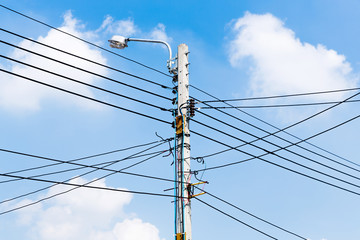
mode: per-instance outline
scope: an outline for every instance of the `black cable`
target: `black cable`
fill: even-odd
[[[325,91],[312,92],[304,93],[299,93],[282,95],[268,96],[256,97],[242,98],[234,99],[230,99],[220,100],[222,99],[216,100],[209,100],[198,102],[201,103],[222,102],[239,101],[258,100],[270,99],[277,98],[281,98],[294,97],[301,96],[316,95],[321,94],[336,93],[340,92],[349,91],[360,90],[360,88],[348,88],[346,89],[331,90]]]
[[[171,77],[173,77],[172,76],[154,68],[148,66],[139,62],[121,55],[102,47],[96,44],[90,42],[74,35],[62,30],[52,26],[48,24],[36,19],[19,12],[15,10],[0,4],[0,7],[2,7],[8,10],[24,17],[41,24],[55,30],[72,37],[76,39],[81,41],[98,48],[102,50],[122,58],[132,62],[149,69],[159,73],[166,76]]]
[[[97,164],[93,165],[88,165],[77,163],[50,158],[38,156],[33,155],[20,152],[13,151],[5,149],[0,149],[0,151],[25,156],[27,156],[40,159],[48,160],[60,163],[64,163],[82,167],[83,168],[90,168],[94,169],[90,171],[82,174],[78,176],[71,178],[65,181],[69,181],[88,174],[99,170],[110,171],[112,174],[122,172],[120,171],[119,171],[107,168],[108,167],[117,163],[134,158],[134,157],[139,155],[142,153],[166,143],[167,142],[161,142],[161,143],[136,153],[124,158],[114,161],[107,162],[105,166],[101,167],[97,167]],[[0,204],[10,201],[39,192],[47,189],[53,186],[49,187],[41,188],[41,189],[25,194],[9,199],[1,201]],[[149,158],[150,159],[159,155],[163,153],[163,151]],[[30,176],[33,177],[40,177],[38,176]],[[10,173],[4,173],[7,174],[12,174]],[[126,169],[121,169],[124,170]]]
[[[200,107],[196,109],[232,109],[251,108],[273,108],[290,107],[309,106],[325,105],[341,103],[338,101],[329,101],[327,102],[323,102],[303,103],[285,104],[265,105],[254,105],[234,106],[229,106],[217,107],[219,106],[213,107],[215,106],[207,107]],[[343,103],[349,103],[360,102],[359,98],[358,100],[349,100]]]
[[[206,127],[221,133],[225,135],[248,144],[265,152],[266,153],[270,153],[275,156],[289,162],[315,172],[317,173],[342,182],[353,186],[359,188],[360,188],[360,185],[355,184],[337,177],[331,175],[315,169],[282,156],[275,153],[275,151],[271,151],[271,152],[263,148],[245,141],[239,138],[210,126],[197,121],[193,119],[193,121]],[[273,145],[283,149],[296,155],[304,158],[312,162],[316,163],[320,165],[328,168],[332,170],[343,174],[347,176],[352,177],[358,180],[360,180],[360,178],[331,167],[311,159],[289,150],[275,144],[273,144]],[[255,156],[241,150],[238,150],[241,152],[253,157]],[[272,142],[266,141],[270,144]]]
[[[345,191],[356,195],[360,196],[360,193],[341,187],[336,185],[317,178],[311,176],[297,171],[278,164],[267,160],[262,158],[262,156],[264,156],[270,153],[271,155],[271,152],[266,153],[262,155],[258,156],[252,155],[254,154],[247,153],[222,142],[209,137],[194,131],[191,132],[201,137],[205,138],[209,140],[220,144],[229,148],[231,148],[237,151],[239,151],[248,155],[252,156],[252,159],[254,159],[256,159],[255,158],[270,164],[281,168],[300,175],[311,179],[325,184],[331,186]],[[247,160],[242,161],[244,162],[250,160],[251,160],[251,159],[247,159]],[[207,168],[208,171],[211,168]]]
[[[86,165],[74,168],[66,169],[64,170],[47,173],[42,174],[33,176],[30,177],[41,177],[45,176],[58,174],[66,172],[74,171],[86,168],[92,168],[111,163],[116,163],[120,161],[122,161],[118,159],[116,160],[108,161],[95,164],[91,165]],[[68,163],[74,161],[63,161],[63,162],[40,166],[11,172],[4,173],[7,174],[12,174],[33,170],[38,170],[38,169],[56,165]],[[169,150],[161,150],[163,151],[158,151],[150,153],[143,154],[132,157],[126,158],[127,159],[125,160],[138,158],[155,154],[167,152]],[[0,181],[0,184],[5,183],[22,180],[20,179],[10,179],[12,180],[8,180]],[[104,169],[102,170],[113,171],[110,169]]]
[[[89,62],[108,69],[136,78],[143,81],[148,82],[166,89],[171,89],[172,91],[172,88],[158,83],[145,78],[141,77],[138,76],[116,68],[111,67],[83,57],[77,55],[63,50],[40,42],[27,37],[23,36],[2,28],[0,28],[0,31],[3,31],[18,37],[32,42],[45,47],[50,48],[57,51],[67,54],[82,60]]]
[[[0,54],[0,57],[4,58],[11,61],[27,66],[53,75],[66,79],[70,81],[78,83],[95,89],[115,95],[119,97],[125,98],[133,101],[159,109],[163,111],[172,111],[153,104],[136,99],[131,97],[114,92],[110,90],[109,90],[90,84],[62,75],[36,66],[11,58],[5,56]]]
[[[166,97],[163,96],[144,89],[133,86],[111,78],[105,76],[79,67],[77,67],[71,64],[66,63],[62,61],[49,57],[44,55],[15,45],[4,41],[0,40],[0,43],[2,43],[13,47],[30,53],[44,58],[50,60],[67,66],[87,73],[113,82],[123,85],[130,88],[136,89],[136,90],[144,92],[167,100],[171,100],[170,98]]]
[[[316,137],[334,129],[339,127],[352,121],[360,117],[360,115],[358,115],[345,121],[330,128],[313,135],[307,138],[301,140],[297,142],[281,148],[274,151],[275,152],[282,150],[284,148],[288,148],[294,145],[297,145],[301,143]],[[230,163],[222,165],[211,167],[210,168],[208,167],[205,169],[195,170],[198,171],[206,171],[221,168],[234,165],[241,163],[242,163],[255,159],[255,157],[253,157],[248,159]],[[234,148],[238,149],[237,148],[245,145],[247,144],[243,144],[235,147]],[[260,156],[264,156],[269,154],[267,153],[263,155]],[[228,151],[229,150],[225,150],[221,152]],[[203,158],[204,158],[208,156],[204,156]],[[232,148],[229,149],[232,150]],[[213,154],[214,155],[218,153]]]
[[[240,211],[248,215],[257,219],[270,225],[281,230],[297,237],[304,240],[307,240],[307,238],[301,236],[291,231],[285,229],[275,224],[268,221],[253,214],[231,203],[206,191],[196,186],[193,186],[196,188],[200,190],[210,196]]]
[[[0,212],[0,216],[1,215],[33,205],[49,199],[69,192],[74,190],[77,189],[82,186],[86,186],[92,183],[100,180],[115,174],[122,171],[133,167],[151,159],[159,155],[155,155],[135,163],[129,166],[123,168],[117,171],[109,173],[99,178],[95,179],[80,186],[77,186],[71,189],[52,195],[34,202],[2,212]],[[9,199],[5,201],[2,201],[0,204],[6,202],[10,201],[39,192],[50,188],[59,184],[64,183],[83,176],[96,171],[100,170],[101,168],[97,169],[95,169],[90,171],[74,177],[62,182],[56,182],[52,185],[26,194]],[[131,157],[149,150],[150,149],[155,148],[153,147],[152,147],[131,155],[128,157]],[[114,164],[115,163],[111,163],[102,168],[104,168]],[[5,174],[2,175],[6,176]],[[159,144],[160,145],[164,143]],[[6,175],[9,176],[11,175]]]
[[[125,108],[112,104],[102,101],[77,93],[61,88],[48,84],[38,81],[34,79],[30,78],[17,74],[7,71],[3,69],[0,69],[0,71],[19,77],[24,79],[30,81],[43,85],[71,94],[99,103],[112,107],[138,115],[145,117],[164,123],[172,125],[170,124],[173,124],[164,120],[147,115],[136,111]]]
[[[77,188],[82,187],[95,189],[102,190],[107,190],[121,192],[151,195],[158,196],[175,197],[172,195],[163,194],[135,191],[127,190],[110,188],[94,186],[83,184],[82,185],[78,184],[63,182],[61,182],[50,180],[33,178],[29,177],[18,176],[6,174],[1,174],[0,172],[0,176],[15,178],[18,178],[26,180],[37,181],[51,183],[53,183],[57,185],[64,185],[73,186]],[[0,215],[2,215],[6,213],[20,209],[21,207],[17,207],[19,208],[9,210],[7,211],[1,212]],[[51,197],[46,197],[46,200],[50,198]],[[59,194],[54,194],[57,195],[61,195]],[[33,202],[32,205],[34,204]]]
[[[196,197],[194,197],[196,200],[200,202],[217,211],[223,214],[240,223],[260,233],[266,236],[275,240],[279,240],[278,239],[258,229],[246,223],[223,211],[215,207]]]
[[[266,121],[251,114],[246,112],[246,111],[239,109],[237,109],[238,111],[251,117],[265,124],[274,128],[280,132],[284,132],[284,133],[297,139],[298,140],[302,140],[301,138],[297,137],[297,136],[275,126],[276,125],[271,124]],[[357,166],[360,166],[360,165],[343,157],[339,155],[329,151],[316,145],[312,143],[308,142],[305,141],[305,143],[316,148],[321,150],[329,154],[345,161],[353,164]],[[217,100],[221,100],[220,99],[198,88],[192,85],[188,85],[195,89]],[[225,104],[229,106],[234,106],[226,102],[224,102]]]
[[[261,128],[253,124],[243,120],[230,114],[218,109],[215,109],[218,111],[239,121],[259,130],[269,134],[260,138],[254,135],[252,136],[258,139],[255,140],[250,142],[251,143],[256,141],[261,140],[265,141],[265,137],[266,138],[273,135],[275,137],[289,143],[294,143],[282,137],[275,135],[278,133],[284,130],[299,124],[308,120],[315,116],[320,114],[327,110],[331,109],[333,106],[326,109],[316,113],[291,125],[272,133]],[[360,172],[360,170],[352,167],[340,162],[321,154],[302,146],[296,145],[298,147],[304,150],[316,155],[345,167],[349,168],[356,171]],[[203,115],[204,115],[213,119],[217,121],[219,121],[219,120],[202,112],[198,110],[196,111]],[[217,155],[215,154],[221,153],[219,151],[218,153],[210,154],[211,155]],[[355,95],[360,94],[360,92],[356,94],[351,97],[355,97]],[[358,166],[360,166],[360,165],[357,164],[353,162],[352,163]],[[349,100],[349,98],[345,100],[343,101]],[[220,151],[222,152],[226,152],[224,151]],[[211,105],[207,104],[205,105],[207,105]],[[233,127],[232,124],[231,127]],[[300,137],[299,140],[301,140]]]
[[[248,142],[234,136],[230,134],[228,134],[224,132],[198,121],[194,119],[192,119],[193,122],[214,130],[223,134],[231,137],[240,141],[244,142],[244,145],[249,145],[259,149],[263,151],[268,152],[267,150],[252,143],[253,142],[260,139],[255,135],[248,132],[242,129],[236,127],[232,125],[206,114],[203,114],[206,116],[223,124],[232,128],[248,135],[255,138],[255,140]],[[267,140],[263,138],[261,138],[261,140],[278,148],[284,150],[297,156],[300,157],[317,164],[332,170],[343,174],[350,177],[360,180],[360,178],[342,171],[310,158],[283,147],[279,145]],[[276,156],[293,163],[299,165],[298,163],[287,158],[285,158],[279,155],[275,154]],[[299,164],[303,167],[305,167],[306,166]],[[297,146],[295,144],[291,146]],[[360,169],[356,171],[360,172]],[[274,153],[274,151],[271,152]]]

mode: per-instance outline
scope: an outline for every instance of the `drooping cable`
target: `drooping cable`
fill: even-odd
[[[111,67],[89,59],[66,51],[49,45],[43,43],[24,36],[18,34],[2,28],[0,28],[0,30],[26,40],[48,48],[52,49],[57,51],[77,58],[86,61],[97,65],[114,71],[124,74],[129,76],[146,82],[151,83],[165,89],[173,89],[169,87],[139,76],[135,75],[119,69]]]
[[[1,7],[10,11],[17,14],[22,16],[33,21],[41,24],[55,30],[67,35],[81,41],[93,46],[109,53],[117,56],[132,62],[149,69],[156,72],[169,77],[173,77],[172,76],[161,71],[151,67],[139,62],[129,58],[116,53],[100,46],[96,44],[90,42],[72,34],[52,26],[46,23],[29,16],[24,14],[20,12],[0,4],[0,8]]]
[[[161,119],[148,115],[129,109],[122,107],[106,102],[90,97],[74,92],[61,88],[30,78],[2,69],[0,69],[0,71],[4,72],[8,74],[13,75],[20,78],[46,86],[52,88],[83,98],[99,103],[115,108],[132,113],[138,115],[152,119],[163,123],[170,124],[172,124],[171,123]]]

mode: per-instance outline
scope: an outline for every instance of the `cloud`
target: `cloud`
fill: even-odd
[[[0,73],[1,80],[0,85],[0,108],[13,112],[36,111],[40,110],[42,105],[50,101],[55,101],[59,103],[75,105],[82,108],[99,109],[99,105],[62,92],[45,87],[4,73]],[[87,44],[52,29],[44,37],[40,36],[36,41],[50,45],[106,65],[106,59],[102,56],[101,52],[90,47]],[[49,60],[40,57],[24,51],[16,49],[9,56],[23,62],[24,62],[91,84],[100,80],[97,77]],[[92,97],[94,96],[93,92],[86,86],[77,84],[56,76],[19,64],[11,63],[7,70],[43,82],[63,88],[85,95]],[[25,40],[16,45],[30,50],[82,68],[89,69],[99,74],[106,75],[108,70],[93,64],[50,49]],[[85,26],[72,16],[71,12],[67,12],[64,16],[64,22],[60,29],[84,39],[93,40],[97,35],[93,32],[84,30]]]
[[[150,38],[158,40],[161,40],[169,43],[172,42],[172,38],[168,36],[166,32],[166,28],[164,24],[160,23],[150,32]]]
[[[138,28],[135,24],[133,19],[127,18],[129,19],[114,21],[114,18],[109,15],[107,15],[101,26],[97,31],[105,31],[106,33],[122,35],[122,36],[129,37],[139,32]]]
[[[244,17],[238,19],[232,22],[231,26],[234,34],[229,47],[229,59],[231,64],[237,67],[250,62],[250,94],[256,96],[309,92],[327,90],[350,88],[356,86],[357,80],[352,72],[352,68],[344,56],[320,44],[316,46],[302,42],[296,37],[294,32],[290,29],[285,27],[282,21],[270,14],[259,15],[246,13]],[[333,100],[335,95],[323,95],[322,99]],[[341,99],[341,94],[335,97],[337,99]]]
[[[84,188],[80,188],[62,195],[60,195],[39,205],[24,209],[19,212],[19,221],[22,226],[29,229],[27,234],[31,239],[44,240],[72,240],[79,239],[102,240],[133,240],[137,239],[152,240],[160,240],[159,231],[154,225],[142,221],[141,219],[132,217],[125,213],[124,209],[132,200],[133,194]],[[65,191],[73,187],[58,185],[50,189],[46,195],[41,197],[47,197],[60,192]],[[108,187],[103,179],[91,184],[92,186]],[[79,184],[83,184],[87,182],[84,178],[78,178],[77,180],[73,180],[72,183]],[[32,202],[28,199],[19,204]]]

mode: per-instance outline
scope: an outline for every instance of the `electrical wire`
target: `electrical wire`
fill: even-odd
[[[98,90],[115,95],[119,97],[125,98],[151,107],[159,109],[163,111],[172,111],[153,104],[136,99],[125,95],[114,92],[110,90],[109,90],[90,84],[62,75],[36,66],[11,58],[5,56],[0,54],[0,57],[4,58],[11,61],[27,66],[38,70],[41,71],[63,78],[67,80],[81,84]]]
[[[132,110],[122,107],[106,102],[77,93],[61,88],[42,82],[38,81],[34,79],[30,78],[14,73],[8,71],[3,69],[0,69],[0,71],[22,78],[29,81],[33,82],[52,88],[80,97],[99,103],[115,108],[132,113],[138,115],[145,117],[164,123],[172,125],[171,124],[171,123],[161,119]]]
[[[87,186],[92,183],[108,177],[117,173],[133,167],[140,164],[145,162],[161,154],[158,154],[137,162],[129,166],[123,168],[117,171],[106,174],[101,177],[88,182],[80,186],[77,186],[68,190],[46,197],[31,203],[27,204],[1,212],[0,211],[0,215],[1,215],[21,209],[41,202],[49,199],[69,192],[77,189],[82,186]],[[20,198],[43,190],[48,189],[62,183],[66,183],[67,182],[83,176],[94,172],[99,170],[101,169],[96,169],[92,170],[62,182],[56,182],[52,185],[32,192],[3,201],[0,204]],[[134,154],[133,154],[128,157],[132,157],[149,150],[150,149],[155,148],[153,147],[146,149]],[[107,167],[114,164],[115,163],[106,164],[103,168]],[[2,174],[1,176],[9,176],[10,178],[10,175]],[[168,195],[172,197],[174,196],[172,195]],[[159,145],[163,144],[164,143],[160,143]],[[33,180],[31,179],[29,178],[29,180]]]
[[[136,78],[138,79],[161,87],[161,88],[170,89],[172,90],[172,88],[164,85],[136,75],[127,72],[116,68],[111,67],[89,59],[66,51],[49,45],[40,42],[24,36],[18,34],[2,28],[0,28],[0,31],[2,31],[18,37],[45,47],[52,49],[57,51],[77,58],[86,61],[97,65],[123,74],[127,75],[131,77]]]
[[[92,75],[111,81],[121,85],[141,91],[154,96],[168,100],[172,100],[171,99],[147,90],[137,87],[131,85],[105,76],[76,66],[64,62],[47,56],[30,50],[25,48],[20,47],[10,43],[0,40],[0,43],[2,43],[13,47],[30,53],[41,57],[67,66]]]
[[[87,185],[90,183],[84,184],[77,184],[64,182],[60,182],[51,180],[34,178],[21,176],[12,175],[6,174],[1,174],[0,172],[0,176],[15,178],[18,178],[26,180],[37,181],[41,182],[52,183],[58,185],[62,185],[73,186],[77,188],[82,187],[94,189],[103,190],[107,190],[121,192],[129,193],[142,194],[150,195],[159,196],[173,197],[173,195],[162,194],[136,191],[127,190],[110,188]],[[0,213],[0,215],[2,215],[6,213],[20,209],[23,207],[18,207],[18,208],[6,211]],[[51,197],[47,197],[46,200],[50,198]],[[61,194],[55,194],[57,196]]]
[[[358,115],[354,117],[347,120],[346,121],[334,126],[323,131],[313,135],[294,144],[299,144],[306,141],[316,137],[327,132],[339,127],[356,119],[360,117],[360,115]],[[222,165],[208,168],[204,169],[197,170],[198,172],[202,171],[206,171],[214,169],[216,169],[233,165],[249,161],[254,159],[256,158],[251,158],[244,160]],[[290,144],[290,145],[283,147],[286,148],[293,146],[293,144]],[[282,150],[280,149],[278,149],[274,152]],[[237,148],[236,146],[235,148]]]
[[[32,177],[40,177],[58,174],[68,172],[74,171],[86,168],[92,168],[111,163],[116,163],[120,161],[122,161],[118,159],[116,160],[108,161],[95,164],[91,165],[86,165],[74,168],[66,169],[64,170],[45,173],[39,175],[31,176]],[[38,167],[29,168],[27,169],[10,172],[4,173],[7,174],[12,174],[33,170],[37,170],[41,168],[67,163],[72,161],[64,161],[62,162],[53,164],[45,165]],[[125,160],[138,158],[151,155],[162,153],[169,151],[170,150],[160,150],[162,151],[158,151],[150,153],[143,154],[132,157],[126,158],[127,159]],[[12,180],[8,180],[0,181],[0,184],[5,183],[22,180],[20,179],[10,179]],[[110,171],[114,171],[116,170],[108,169],[104,169],[103,170]],[[123,173],[125,172],[120,172]]]
[[[292,134],[288,132],[284,129],[281,129],[270,123],[249,113],[246,112],[246,111],[239,109],[235,109],[242,113],[265,124],[272,127],[280,132],[284,132],[284,133],[297,139],[298,140],[302,140],[302,139],[293,134]],[[318,146],[312,143],[305,141],[304,143],[316,148],[329,154],[359,167],[360,165],[341,156],[325,149]],[[217,100],[221,100],[220,99],[198,88],[193,85],[188,85],[190,86],[198,91],[211,97]],[[224,102],[225,104],[229,106],[234,106],[226,102]]]
[[[356,179],[360,181],[360,178],[356,176],[352,175],[340,170],[320,162],[312,159],[303,155],[288,149],[281,146],[263,138],[261,140],[278,148],[284,150],[297,156],[305,159],[309,161],[317,164],[337,172]],[[238,140],[244,142],[244,145],[249,145],[259,149],[265,152],[269,151],[252,143],[252,142],[256,141],[248,142],[243,140],[239,138],[215,128],[193,119],[193,122],[214,130],[228,136]],[[236,127],[232,125],[220,120],[206,114],[205,113],[206,116],[234,129],[253,137],[257,140],[260,139],[255,135],[250,133],[242,129]],[[279,155],[275,154],[276,156],[281,158],[287,161],[289,161],[297,165],[300,165],[297,163],[287,158],[285,158]],[[299,164],[303,167],[305,167],[306,166]],[[298,146],[296,145],[291,145],[294,146]],[[271,152],[274,153],[274,151]],[[360,170],[357,171],[360,172]]]
[[[270,164],[297,174],[308,178],[325,184],[342,190],[360,196],[360,193],[353,191],[337,185],[333,184],[317,178],[311,176],[292,169],[286,167],[276,163],[267,160],[263,158],[262,157],[268,154],[273,154],[270,151],[266,153],[259,156],[256,156],[252,154],[242,151],[222,142],[214,139],[192,130],[192,134],[193,133],[201,137],[217,143],[227,147],[246,154],[252,157],[251,159],[248,159],[241,162],[245,162],[250,160],[255,159],[255,158]],[[212,168],[207,168],[208,171]]]
[[[225,135],[248,144],[265,152],[266,153],[270,153],[275,156],[289,162],[315,172],[322,175],[329,177],[347,184],[351,185],[355,187],[360,188],[360,185],[358,185],[348,181],[342,179],[331,175],[320,171],[302,164],[301,164],[286,157],[284,157],[275,153],[275,151],[271,151],[271,152],[263,148],[245,141],[239,138],[227,133],[210,126],[197,121],[193,119],[193,121],[206,127],[221,133]],[[326,165],[311,159],[289,150],[277,145],[273,144],[275,146],[279,148],[283,148],[285,150],[310,161],[318,164],[324,167],[326,167],[332,170],[343,174],[350,177],[360,180],[360,178],[357,177],[339,170]],[[238,150],[241,152],[253,157],[255,156],[241,150]],[[266,141],[270,144],[271,142]]]
[[[232,207],[248,215],[257,219],[270,225],[283,231],[299,238],[305,240],[307,240],[307,238],[300,236],[300,235],[288,230],[284,229],[284,228],[277,225],[266,220],[255,215],[225,200],[212,194],[207,191],[205,191],[202,189],[196,186],[193,186],[196,188],[200,190],[210,196]]]
[[[224,215],[229,217],[234,220],[256,231],[266,236],[275,240],[279,240],[278,239],[256,228],[246,223],[223,211],[217,208],[202,200],[197,197],[195,197],[193,198],[200,202],[217,211]]]
[[[257,139],[251,142],[254,142],[260,140],[261,140],[265,141],[265,137],[266,138],[273,135],[275,137],[289,143],[293,143],[290,141],[282,137],[275,135],[278,133],[291,127],[295,126],[308,120],[328,110],[339,104],[335,105],[320,111],[308,117],[297,122],[277,131],[272,133],[261,128],[253,124],[243,120],[228,113],[218,109],[215,109],[218,111],[239,121],[259,130],[269,134],[265,136],[260,138],[254,135],[252,136],[256,138]],[[336,163],[340,165],[356,171],[360,172],[360,170],[352,167],[340,162],[321,154],[304,147],[296,145],[298,147],[311,153],[321,157],[328,160]],[[216,119],[198,110],[196,111],[198,112],[217,121],[219,120],[217,119]],[[360,94],[360,92],[344,100],[345,101],[350,100],[350,98],[354,97],[359,94]],[[360,165],[357,164],[353,162],[354,165],[360,166]],[[239,130],[243,132],[245,131],[241,130]],[[231,127],[233,127],[232,124]],[[301,140],[300,137],[299,140]],[[210,154],[213,155],[215,154]]]
[[[39,158],[46,160],[54,161],[56,162],[69,164],[82,167],[85,168],[91,168],[94,169],[90,171],[82,174],[73,178],[71,178],[65,181],[70,181],[77,178],[94,172],[100,170],[108,171],[112,173],[112,174],[122,172],[120,171],[119,171],[107,168],[108,167],[120,162],[134,158],[135,156],[139,156],[142,153],[157,147],[165,143],[166,142],[161,142],[161,143],[136,153],[124,158],[106,163],[106,165],[102,167],[98,167],[97,165],[88,165],[77,163],[55,159],[37,156],[15,151],[0,149],[0,151],[1,151],[14,154]],[[1,201],[0,204],[10,201],[39,192],[47,189],[53,186],[49,187],[41,188],[41,189],[25,194],[9,199]],[[150,159],[157,156],[162,155],[163,151],[159,153],[158,153],[153,156],[150,157]],[[31,176],[34,177],[40,177],[38,176]],[[10,173],[6,173],[4,174],[8,174]],[[126,169],[121,169],[124,170]]]
[[[346,88],[348,89],[343,89],[331,90],[314,92],[300,93],[291,94],[281,95],[270,96],[254,97],[244,98],[230,99],[220,100],[222,99],[216,100],[207,100],[199,102],[200,103],[205,103],[224,102],[239,101],[258,100],[270,99],[277,98],[283,98],[292,97],[305,96],[312,95],[325,94],[334,93],[351,91],[360,90],[360,88]]]
[[[303,103],[285,104],[265,105],[254,105],[234,106],[225,106],[221,107],[217,106],[205,107],[200,107],[196,109],[231,109],[250,108],[274,108],[291,107],[310,106],[327,105],[340,103],[340,101],[329,101],[327,102],[323,102]],[[356,100],[349,100],[343,103],[349,103],[360,102],[360,100],[358,99]]]
[[[139,62],[129,58],[121,55],[95,44],[76,36],[72,34],[52,26],[46,23],[29,16],[24,14],[20,12],[0,4],[0,8],[1,7],[19,15],[20,15],[35,22],[39,23],[50,28],[60,32],[76,39],[86,43],[90,45],[100,49],[109,53],[115,55],[124,59],[132,62],[139,65],[166,76],[171,77],[173,77],[172,76],[154,68],[148,66]]]

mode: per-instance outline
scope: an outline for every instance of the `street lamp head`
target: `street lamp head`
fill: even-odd
[[[114,48],[123,49],[126,47],[127,47],[127,43],[129,40],[129,39],[122,36],[116,35],[114,36],[109,40],[108,40],[110,44],[110,47]]]

